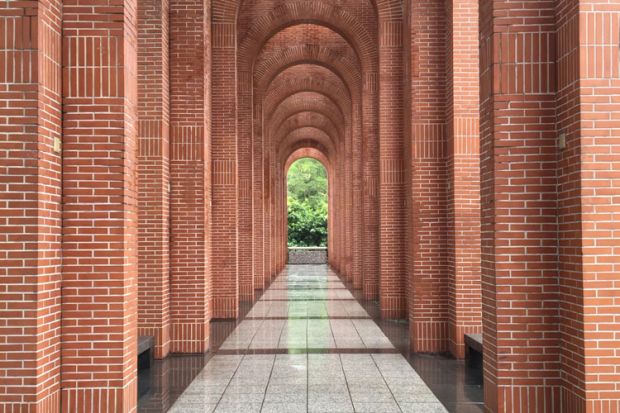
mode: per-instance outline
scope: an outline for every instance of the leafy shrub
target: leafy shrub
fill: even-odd
[[[327,174],[322,164],[314,159],[304,158],[297,161],[290,167],[288,175],[288,240],[290,246],[327,246],[327,218],[328,214],[327,187]]]

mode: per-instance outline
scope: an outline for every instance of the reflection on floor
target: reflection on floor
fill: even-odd
[[[212,322],[212,345],[216,350],[204,356],[171,357],[163,361],[157,361],[150,370],[141,374],[139,408],[140,412],[242,412],[446,412],[482,412],[481,372],[465,368],[464,363],[440,356],[411,356],[407,362],[408,337],[406,324],[377,320],[377,304],[357,300],[335,274],[325,266],[290,266],[271,285],[253,307],[244,309],[245,317],[239,322]]]

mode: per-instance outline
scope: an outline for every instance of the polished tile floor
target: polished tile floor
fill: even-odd
[[[183,413],[202,412],[339,412],[411,412],[430,413],[447,411],[426,384],[335,274],[325,266],[290,266],[276,279],[222,344],[172,406],[169,411]]]

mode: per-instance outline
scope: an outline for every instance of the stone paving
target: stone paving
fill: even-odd
[[[206,366],[175,403],[170,411],[178,413],[211,412],[221,413],[282,412],[335,412],[340,413],[366,412],[433,413],[447,411],[410,365],[398,352],[376,324],[354,298],[334,273],[325,266],[289,266],[275,281],[222,345]]]

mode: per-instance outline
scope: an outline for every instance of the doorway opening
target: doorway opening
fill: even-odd
[[[326,169],[321,162],[312,158],[303,158],[294,162],[290,167],[287,174],[288,236],[288,247],[327,247],[328,237],[328,178]]]

